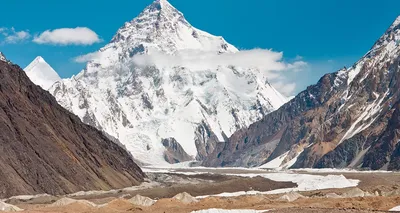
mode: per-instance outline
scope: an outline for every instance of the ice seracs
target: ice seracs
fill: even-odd
[[[188,52],[217,55],[237,53],[238,49],[228,43],[221,37],[215,36],[195,28],[189,24],[181,13],[165,0],[158,0],[149,6],[137,17],[120,28],[109,44],[95,53],[85,68],[77,76],[55,83],[49,90],[64,107],[79,116],[84,122],[96,127],[124,144],[136,159],[148,164],[157,164],[176,163],[187,159],[188,154],[193,159],[201,160],[214,150],[218,143],[223,141],[239,128],[243,128],[260,119],[266,114],[278,108],[288,100],[269,84],[264,73],[255,67],[239,67],[223,65],[217,66],[193,66],[189,63],[180,64],[162,63],[156,60],[151,63],[138,63],[138,59],[147,60],[154,56],[182,56],[183,62]],[[166,138],[172,143],[161,143]]]
[[[32,82],[46,90],[48,90],[53,84],[61,79],[59,75],[57,73],[41,56],[37,56],[24,70]]]

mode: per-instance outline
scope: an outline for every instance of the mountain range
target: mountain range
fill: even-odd
[[[399,118],[400,113],[399,72],[400,16],[366,54],[351,67],[324,75],[316,84],[309,87],[290,100],[274,89],[268,81],[268,75],[258,68],[216,64],[212,59],[241,52],[221,37],[215,36],[195,28],[184,18],[183,14],[165,0],[156,0],[137,17],[123,25],[109,43],[91,56],[85,68],[78,75],[62,80],[57,79],[53,69],[36,69],[51,73],[49,91],[62,106],[79,117],[83,122],[99,129],[111,139],[122,144],[140,163],[156,165],[195,160],[202,162],[203,166],[221,167],[228,166],[275,168],[302,168],[306,167],[327,168],[345,168],[399,170],[400,152]],[[42,84],[33,77],[34,83]],[[35,69],[32,65],[27,71]]]
[[[48,90],[62,106],[78,116],[83,122],[99,129],[115,141],[124,145],[139,162],[147,164],[158,165],[194,160],[203,160],[212,152],[217,144],[224,141],[239,129],[247,127],[269,113],[277,109],[288,100],[269,84],[266,75],[256,67],[247,67],[231,66],[226,64],[210,63],[207,59],[219,57],[229,57],[240,51],[222,38],[197,29],[187,22],[182,13],[165,0],[157,0],[145,9],[139,16],[123,25],[109,43],[98,51],[91,54],[93,57],[79,74],[68,79],[59,80],[53,69],[39,57],[25,69],[33,82],[45,88],[52,85]],[[42,75],[49,76],[42,79]]]

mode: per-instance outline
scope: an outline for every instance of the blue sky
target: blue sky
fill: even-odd
[[[308,69],[301,72],[297,72],[287,77],[296,81],[296,92],[315,82],[324,74],[352,64],[367,51],[400,13],[400,0],[385,0],[377,2],[376,0],[309,0],[305,1],[291,0],[206,0],[199,1],[189,0],[170,0],[171,4],[184,13],[187,20],[196,27],[216,35],[221,35],[230,43],[241,49],[266,48],[284,52],[284,59],[289,61],[299,56],[310,65]],[[98,50],[108,42],[121,25],[137,16],[153,0],[119,0],[115,1],[103,0],[73,0],[65,1],[43,0],[34,1],[8,1],[2,2],[2,7],[7,8],[0,13],[0,28],[14,28],[16,32],[25,31],[32,35],[27,39],[12,43],[0,41],[0,51],[4,52],[9,59],[23,67],[29,64],[36,56],[40,55],[63,77],[69,77],[79,72],[85,65],[72,62],[74,57]],[[89,45],[62,45],[40,44],[32,42],[33,37],[46,30],[76,27],[87,27],[96,33],[102,41]]]

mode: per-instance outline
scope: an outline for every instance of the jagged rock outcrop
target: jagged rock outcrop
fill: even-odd
[[[166,149],[164,153],[164,157],[167,162],[172,164],[177,163],[193,160],[194,160],[193,157],[189,156],[178,142],[173,138],[169,138],[167,139],[163,139],[162,142],[163,145]]]
[[[258,166],[282,156],[281,166],[290,162],[289,167],[296,168],[304,167],[333,168],[343,168],[347,167],[369,169],[379,169],[398,170],[400,131],[399,125],[400,95],[398,88],[400,87],[400,16],[376,43],[367,54],[351,67],[342,69],[335,73],[327,74],[320,79],[317,84],[310,86],[278,110],[267,115],[260,121],[238,131],[232,135],[227,143],[218,145],[214,152],[202,164],[206,166]]]
[[[32,83],[22,69],[16,65],[0,60],[0,191],[0,198],[16,195],[35,194],[63,194],[91,190],[107,190],[127,187],[141,183],[144,177],[144,173],[133,161],[129,154],[122,148],[108,139],[101,132],[90,126],[82,123],[78,117],[69,112],[58,104],[54,97],[44,90]]]

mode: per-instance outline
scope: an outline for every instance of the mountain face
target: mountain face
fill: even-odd
[[[39,56],[36,58],[24,69],[26,73],[32,82],[46,90],[47,90],[56,82],[61,80],[61,79],[57,73],[42,57]]]
[[[399,89],[400,85],[400,46],[400,16],[362,59],[351,67],[322,77],[317,84],[309,87],[283,106],[278,110],[266,116],[260,121],[253,124],[248,128],[242,129],[231,136],[226,144],[219,144],[212,154],[202,164],[206,166],[259,166],[265,164],[264,167],[287,167],[298,168],[302,167],[333,168],[342,168],[349,167],[354,168],[400,170],[400,127],[399,123],[400,115]]]
[[[49,90],[62,106],[80,117],[82,121],[95,127],[123,143],[136,159],[148,164],[156,164],[175,163],[194,159],[201,160],[213,151],[218,142],[224,141],[238,129],[246,127],[282,105],[288,100],[273,88],[259,69],[221,65],[212,67],[197,66],[202,57],[187,61],[190,56],[206,54],[217,57],[226,54],[238,53],[238,49],[228,43],[221,37],[214,36],[195,28],[187,22],[182,14],[165,0],[158,0],[149,6],[137,17],[120,28],[109,44],[91,55],[95,57],[89,62],[84,70],[76,76],[56,83]]]
[[[11,63],[1,60],[0,65],[0,129],[2,133],[0,137],[0,198],[16,195],[38,194],[47,193],[56,195],[91,190],[109,190],[115,188],[122,188],[136,185],[143,181],[144,175],[141,170],[133,161],[129,154],[124,149],[112,142],[100,132],[91,126],[82,123],[78,117],[69,112],[59,105],[53,96],[31,82],[22,69]]]

